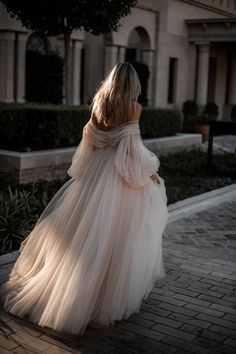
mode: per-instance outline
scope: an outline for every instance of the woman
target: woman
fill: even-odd
[[[104,81],[94,97],[92,105],[91,118],[84,128],[81,142],[73,157],[68,173],[72,178],[62,186],[43,213],[32,232],[21,245],[20,254],[9,279],[1,288],[1,292],[5,310],[21,317],[28,315],[29,320],[42,326],[50,327],[56,330],[82,335],[88,324],[100,324],[108,326],[118,320],[129,317],[133,312],[138,312],[143,298],[148,296],[156,280],[164,275],[162,260],[162,234],[168,218],[164,181],[156,172],[159,166],[159,159],[143,146],[141,139],[138,122],[142,107],[136,102],[140,92],[140,85],[136,71],[129,63],[121,62],[116,65]]]

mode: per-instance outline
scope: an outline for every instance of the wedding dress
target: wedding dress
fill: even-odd
[[[75,334],[82,334],[90,322],[111,326],[115,321],[127,318],[134,312],[138,312],[143,299],[147,297],[156,281],[164,275],[162,256],[162,235],[168,218],[167,203],[164,181],[160,176],[160,185],[149,178],[159,169],[159,158],[143,146],[138,122],[127,122],[108,131],[100,131],[90,119],[83,131],[83,137],[74,155],[68,173],[71,178],[61,187],[42,214],[33,230],[21,245],[19,257],[14,266],[9,280],[2,285],[0,290],[5,310],[19,317],[28,316],[29,320],[40,325]]]

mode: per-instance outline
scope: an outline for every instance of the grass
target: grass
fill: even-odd
[[[160,175],[165,179],[168,201],[168,205],[181,200],[212,190],[234,183],[236,183],[236,155],[228,153],[214,155],[213,160],[212,168],[207,168],[206,162],[207,160],[207,154],[200,151],[195,151],[191,152],[184,152],[160,158],[161,165],[159,171]]]
[[[160,166],[159,173],[165,180],[168,202],[170,204],[189,197],[231,184],[236,182],[236,155],[227,153],[213,156],[213,167],[207,170],[206,161],[207,157],[205,153],[197,151],[191,152],[184,152],[164,157],[160,157]],[[24,238],[29,234],[38,218],[50,200],[65,181],[48,182],[30,183],[25,185],[9,186],[5,184],[1,184],[0,203],[0,254],[10,252],[18,249]]]

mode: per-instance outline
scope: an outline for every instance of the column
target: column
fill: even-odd
[[[15,99],[17,103],[18,102],[21,103],[25,101],[25,78],[26,58],[26,48],[27,34],[21,33],[18,34],[17,50],[16,61],[17,59],[16,66],[16,95]]]
[[[72,61],[72,78],[71,76],[72,82],[72,94],[71,101],[72,105],[79,105],[80,103],[80,93],[81,73],[81,56],[82,42],[77,40],[76,39],[73,43],[73,47],[72,56],[73,56]]]
[[[147,51],[143,51],[142,56],[143,62],[148,66],[149,72],[148,86],[147,91],[148,104],[150,107],[153,103],[153,67],[154,51],[150,50],[145,50]]]
[[[208,79],[209,66],[209,62],[210,44],[208,43],[197,43],[199,49],[198,56],[198,65],[197,82],[197,86],[196,101],[199,106],[204,106],[207,102]]]
[[[5,102],[14,102],[14,47],[15,33],[11,32],[2,32],[0,35],[0,101]]]
[[[105,75],[107,75],[110,70],[114,67],[117,62],[118,58],[118,47],[116,46],[106,46],[105,49]]]
[[[236,55],[235,53],[232,57],[231,61],[230,76],[229,88],[228,99],[228,103],[232,105],[236,105]]]
[[[125,61],[126,49],[126,47],[120,46],[118,46],[118,50],[117,61],[121,61],[121,62]]]
[[[72,104],[73,88],[73,55],[72,50],[73,52],[73,48],[72,44],[73,44],[72,40],[70,40],[70,46],[68,56],[69,69],[67,70],[69,71],[68,76],[69,84],[68,82],[69,87],[69,91],[67,99],[68,100],[68,104],[71,105]],[[62,36],[60,36],[56,39],[58,39],[58,43],[57,46],[59,54],[63,59],[64,61],[65,55],[65,46],[64,37]],[[64,105],[66,103],[66,99],[65,76],[65,60],[64,63],[64,75],[63,94],[63,101]]]
[[[65,50],[64,47],[64,40],[63,36],[58,36],[57,39],[57,51],[59,56],[64,59]],[[65,103],[65,75],[64,66],[63,69],[63,86],[62,91],[63,99],[62,101],[64,105]]]

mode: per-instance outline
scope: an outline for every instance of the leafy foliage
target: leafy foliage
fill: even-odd
[[[22,0],[2,0],[2,1],[10,15],[21,21],[26,28],[35,31],[42,32],[49,36],[53,36],[61,34],[65,32],[71,32],[75,29],[83,29],[96,35],[103,33],[117,30],[119,26],[118,21],[123,17],[130,13],[130,8],[134,6],[138,0],[58,0],[55,2],[44,0],[34,0],[33,2]]]
[[[70,88],[69,61],[69,54],[71,50],[70,45],[71,34],[73,30],[78,30],[83,29],[96,35],[113,31],[117,31],[119,24],[119,20],[130,13],[130,9],[137,3],[137,0],[56,0],[58,1],[38,0],[31,1],[21,0],[2,0],[2,2],[11,16],[21,21],[22,25],[30,30],[43,33],[49,36],[55,36],[60,34],[64,34],[64,40],[65,56],[64,60],[65,66],[65,81],[66,103],[68,103],[69,92]]]
[[[72,146],[78,145],[82,135],[82,131],[85,124],[88,120],[90,116],[90,112],[88,106],[73,107],[46,105],[22,104],[2,104],[0,107],[0,124],[2,128],[0,131],[0,148],[19,151],[38,150]],[[143,138],[152,138],[162,136],[175,135],[180,129],[180,116],[177,111],[161,109],[143,109],[141,117],[140,126]]]
[[[7,186],[1,186],[0,201],[0,254],[12,251],[18,249],[20,244],[32,230],[38,218],[50,200],[61,184],[62,182],[55,181],[53,182],[47,182],[35,184],[30,184],[23,186],[17,186],[13,187]]]

